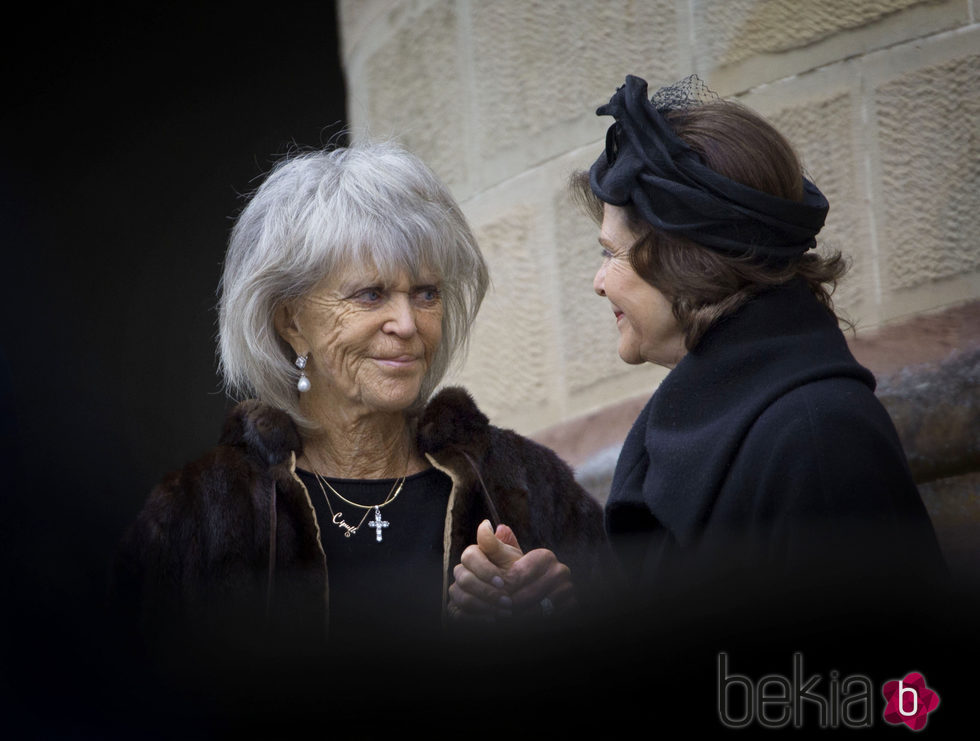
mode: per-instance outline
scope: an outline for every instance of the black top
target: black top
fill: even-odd
[[[664,380],[641,413],[623,445],[606,507],[606,526],[615,543],[619,543],[633,576],[651,582],[686,580],[692,572],[714,578],[744,567],[745,574],[798,576],[819,571],[833,575],[899,573],[907,564],[928,569],[940,562],[938,546],[889,415],[874,394],[874,376],[854,360],[835,319],[799,280],[763,293],[710,329]]]
[[[450,478],[437,469],[431,468],[407,477],[397,499],[379,509],[382,526],[379,539],[375,511],[362,509],[343,502],[326,486],[322,487],[313,474],[301,469],[296,470],[310,495],[316,514],[328,569],[331,642],[357,653],[356,641],[402,644],[405,638],[417,638],[421,632],[431,632],[440,626],[443,570],[443,536],[448,500],[452,485]],[[395,479],[359,480],[326,478],[328,482],[346,499],[365,505],[380,504],[390,497]],[[357,529],[348,537],[346,528],[334,523],[335,519]]]

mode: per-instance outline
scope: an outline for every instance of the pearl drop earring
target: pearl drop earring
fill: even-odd
[[[298,391],[302,393],[307,391],[310,389],[311,385],[310,381],[306,375],[304,370],[307,362],[308,354],[297,356],[295,364],[301,371],[297,384]]]

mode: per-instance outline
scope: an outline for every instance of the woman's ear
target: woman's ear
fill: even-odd
[[[293,301],[286,301],[276,308],[273,318],[275,328],[280,337],[290,345],[298,356],[307,354],[310,349],[300,330],[297,321],[298,305]]]

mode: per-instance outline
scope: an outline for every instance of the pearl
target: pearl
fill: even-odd
[[[310,382],[306,375],[302,374],[298,380],[297,385],[299,392],[305,392],[309,390],[311,386]]]

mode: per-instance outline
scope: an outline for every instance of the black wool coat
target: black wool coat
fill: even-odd
[[[257,632],[294,642],[321,641],[328,628],[329,572],[310,495],[295,473],[295,461],[303,446],[300,435],[287,413],[251,399],[237,405],[228,416],[219,444],[199,459],[166,476],[153,491],[123,539],[116,562],[113,590],[118,604],[153,634],[171,631],[179,641],[189,632],[202,631],[202,640],[250,640]],[[514,432],[491,425],[462,388],[446,388],[432,399],[416,423],[419,451],[453,480],[445,518],[443,610],[452,571],[466,546],[475,541],[477,525],[486,518],[511,525],[523,549],[550,548],[572,569],[573,579],[584,581],[592,577],[605,542],[600,505],[575,482],[571,469],[550,450]]]
[[[873,375],[853,359],[835,317],[818,302],[801,279],[759,295],[713,327],[664,379],[632,427],[619,458],[605,512],[606,527],[632,581],[648,587],[681,588],[703,580],[732,587],[732,580],[863,580],[890,574],[940,574],[943,570],[937,542],[889,415],[875,396]]]

